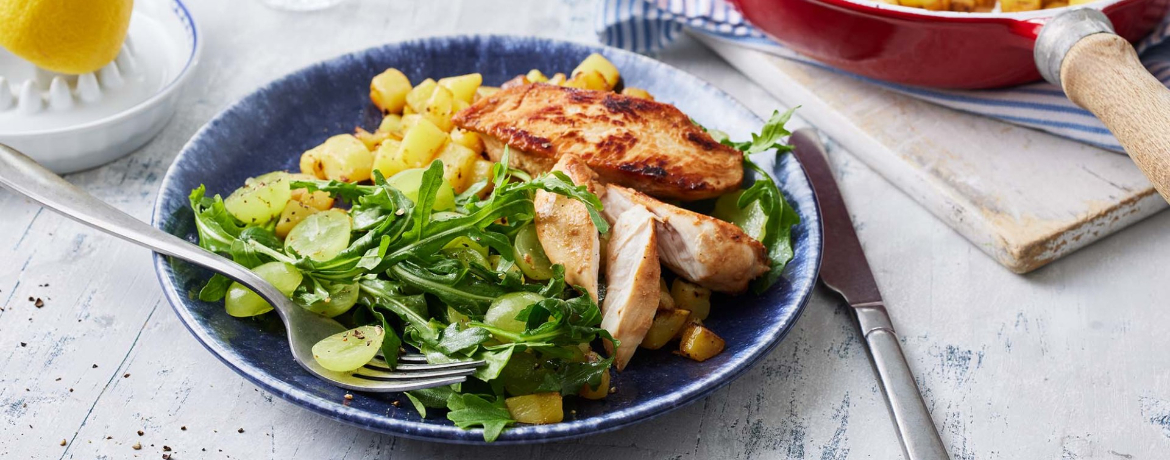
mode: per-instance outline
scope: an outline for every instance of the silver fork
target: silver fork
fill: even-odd
[[[309,372],[337,386],[351,390],[369,392],[398,392],[442,386],[462,382],[484,361],[463,361],[429,365],[423,355],[409,354],[400,357],[400,364],[392,370],[381,354],[368,364],[352,373],[339,373],[321,367],[313,357],[311,349],[321,339],[347,329],[335,320],[308,311],[291,301],[269,283],[243,266],[140,221],[76,187],[16,150],[0,143],[0,184],[56,212],[84,224],[165,255],[181,259],[223,274],[249,288],[271,303],[285,325],[292,354],[296,361]]]

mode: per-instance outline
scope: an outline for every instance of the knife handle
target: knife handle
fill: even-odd
[[[923,399],[900,346],[899,340],[884,306],[878,302],[861,306],[854,306],[873,364],[878,374],[883,394],[886,399],[905,457],[909,460],[948,460],[948,455]]]

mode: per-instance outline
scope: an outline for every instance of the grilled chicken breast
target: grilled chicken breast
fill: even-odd
[[[535,193],[535,229],[539,240],[550,261],[565,266],[565,280],[569,285],[583,287],[596,303],[598,299],[598,273],[600,265],[600,242],[598,230],[593,223],[584,204],[574,199],[541,190]],[[596,182],[597,175],[576,156],[569,154],[561,157],[551,170],[564,172],[576,185],[584,185],[595,195],[604,195],[605,189]]]
[[[602,200],[604,217],[611,221],[632,209],[644,207],[657,217],[657,238],[659,255],[663,264],[679,276],[714,291],[729,293],[740,293],[746,290],[750,281],[768,271],[770,264],[765,247],[733,224],[708,216],[667,204],[628,188],[610,184]]]
[[[655,196],[671,199],[692,200],[715,197],[738,188],[743,178],[742,154],[715,141],[673,105],[607,92],[577,89],[537,83],[506,88],[489,97],[480,100],[454,116],[453,122],[461,128],[484,134],[488,155],[495,161],[500,160],[505,145],[511,148],[511,165],[535,174],[550,170],[561,155],[576,154],[606,182],[625,185]]]
[[[613,234],[606,248],[607,268],[607,294],[601,307],[603,316],[601,326],[620,342],[616,353],[610,342],[606,341],[605,345],[610,356],[614,356],[618,370],[624,369],[651,326],[659,301],[659,280],[661,273],[654,215],[641,205],[632,205],[616,219],[612,229]]]

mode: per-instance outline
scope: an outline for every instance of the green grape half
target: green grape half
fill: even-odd
[[[535,293],[521,291],[505,294],[495,299],[485,314],[484,323],[499,329],[519,334],[525,330],[525,323],[516,319],[517,315],[527,307],[541,301],[545,298]]]
[[[307,217],[291,230],[285,240],[285,249],[318,262],[331,260],[349,246],[352,229],[352,219],[346,211],[339,209],[330,210],[313,214]]]
[[[328,337],[315,344],[312,348],[314,359],[323,367],[334,372],[349,372],[360,368],[372,360],[380,349],[385,333],[381,326],[371,325],[348,330]]]
[[[236,190],[223,201],[228,212],[241,221],[249,225],[262,225],[279,216],[291,198],[290,182],[286,172],[274,172],[245,180],[244,186]]]
[[[760,240],[764,237],[768,215],[763,211],[760,201],[754,201],[745,208],[739,208],[737,202],[743,190],[722,195],[716,202],[712,216],[736,225],[754,239]]]
[[[387,184],[403,193],[409,199],[413,202],[417,202],[423,175],[426,169],[420,168],[403,170],[387,179]],[[433,210],[440,211],[450,210],[455,208],[455,196],[453,187],[445,181],[442,181],[434,202]]]
[[[321,315],[332,318],[349,311],[356,303],[359,297],[360,289],[357,283],[350,284],[335,284],[326,286],[326,290],[330,292],[330,296],[324,300],[316,302],[305,307],[308,310]]]
[[[535,280],[548,280],[553,276],[552,264],[545,253],[535,231],[535,225],[529,224],[520,229],[515,238],[514,245],[514,256],[517,264],[528,278]]]
[[[237,282],[232,282],[227,291],[225,301],[225,308],[228,314],[235,317],[247,317],[256,316],[271,311],[273,307],[257,294]],[[251,270],[270,283],[286,296],[291,296],[303,279],[303,275],[291,265],[283,262],[270,262],[256,267]]]

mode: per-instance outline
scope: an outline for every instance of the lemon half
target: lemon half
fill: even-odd
[[[44,69],[67,74],[80,74],[96,71],[116,58],[127,34],[134,0],[0,0],[0,45],[20,57]]]

